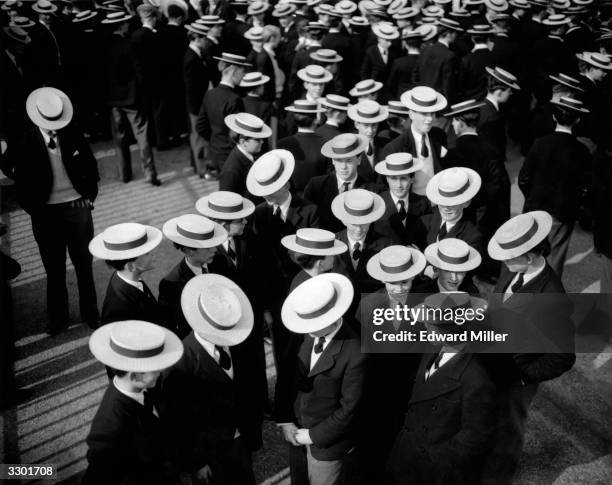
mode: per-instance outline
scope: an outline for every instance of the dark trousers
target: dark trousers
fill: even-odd
[[[140,156],[144,174],[146,179],[149,180],[156,178],[156,170],[154,161],[152,148],[147,135],[148,127],[147,119],[144,113],[134,107],[120,107],[116,106],[111,108],[111,122],[113,137],[118,156],[120,173],[123,181],[128,182],[132,177],[132,171],[130,149],[130,128],[139,148]]]
[[[88,249],[88,244],[93,237],[93,224],[91,211],[81,199],[67,203],[48,205],[31,215],[33,232],[47,276],[47,310],[50,330],[57,329],[67,325],[69,317],[68,293],[66,286],[66,250],[68,250],[77,277],[81,318],[87,322],[93,322],[99,319],[96,294],[92,270],[92,257]]]
[[[251,452],[246,441],[241,437],[234,439],[231,447],[219,463],[212,468],[212,485],[255,485]]]

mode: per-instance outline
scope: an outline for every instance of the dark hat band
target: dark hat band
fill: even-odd
[[[209,200],[208,203],[208,207],[212,210],[223,213],[233,213],[241,211],[243,208],[243,203],[242,201],[238,204],[231,206],[223,206],[217,205],[213,203]]]
[[[214,328],[221,331],[232,330],[236,325],[228,326],[224,326],[220,325],[213,320],[208,314],[202,305],[200,297],[198,300],[198,309],[201,315],[207,322],[209,324]]]
[[[436,104],[437,100],[437,98],[434,99],[430,101],[422,100],[416,98],[412,95],[411,94],[410,98],[412,102],[416,105],[424,107],[430,107]]]
[[[470,185],[470,183],[469,178],[464,185],[458,189],[451,191],[441,190],[443,189],[438,188],[438,191],[440,195],[447,197],[455,197],[462,194],[467,191]]]
[[[344,208],[346,212],[350,215],[357,216],[364,216],[369,214],[373,211],[374,205],[371,206],[367,208],[361,209],[355,209],[348,207],[345,202],[344,204]]]
[[[136,349],[129,349],[122,346],[118,344],[110,337],[110,346],[113,351],[122,356],[130,358],[145,358],[152,357],[158,355],[162,353],[164,349],[164,342],[160,346],[149,349],[144,349],[140,350]]]
[[[393,164],[385,163],[387,170],[392,171],[401,171],[409,169],[413,167],[414,163],[412,159],[408,162],[407,162],[399,164]]]
[[[313,74],[312,72],[305,71],[305,75],[312,78],[317,79],[321,79],[325,77],[326,73],[324,72],[317,73]]]
[[[37,110],[40,115],[45,119],[49,121],[54,121],[60,119],[63,113],[63,108],[58,115],[54,116],[48,116],[41,112],[37,105]]]
[[[323,315],[333,308],[338,298],[338,293],[334,287],[334,292],[332,297],[329,302],[319,309],[315,311],[308,313],[302,313],[296,312],[298,316],[304,319],[311,319],[316,318]]]
[[[251,133],[258,134],[262,132],[262,129],[257,129],[250,125],[246,124],[243,122],[237,117],[234,119],[237,126]]]
[[[465,263],[469,261],[469,251],[466,255],[455,257],[447,255],[441,252],[439,248],[438,247],[437,254],[438,258],[442,261],[446,263],[453,264],[461,264]]]
[[[529,241],[537,232],[539,228],[537,221],[535,218],[533,224],[531,227],[525,234],[515,240],[504,243],[498,241],[498,245],[503,249],[512,249],[516,248]]]
[[[269,179],[265,181],[258,181],[259,184],[265,186],[270,185],[279,180],[282,175],[284,171],[284,164],[281,160],[281,164],[279,168],[275,174]]]
[[[372,81],[366,85],[363,85],[358,88],[357,89],[358,92],[362,92],[370,89],[374,87],[375,87],[375,81]]]
[[[212,231],[205,233],[197,233],[187,230],[183,228],[177,224],[176,229],[177,233],[187,238],[200,241],[207,240],[213,238],[214,234],[214,227]]]
[[[307,248],[314,249],[329,249],[334,247],[334,239],[322,241],[315,241],[304,239],[297,235],[296,236],[296,244]]]
[[[363,113],[361,110],[357,109],[357,114],[362,117],[368,119],[375,118],[379,116],[380,114],[380,110],[374,113]]]
[[[124,251],[128,250],[135,249],[145,244],[148,240],[148,235],[145,233],[143,236],[135,240],[122,243],[114,243],[108,242],[103,240],[104,245],[107,249],[115,251]]]
[[[413,260],[412,258],[403,264],[398,266],[389,266],[385,265],[382,263],[380,263],[380,268],[385,272],[391,274],[396,274],[401,273],[408,270],[409,268],[413,266]]]
[[[338,155],[342,155],[350,152],[358,148],[359,146],[359,139],[357,138],[356,137],[355,141],[348,146],[344,147],[336,147],[332,146],[331,148],[333,153]]]

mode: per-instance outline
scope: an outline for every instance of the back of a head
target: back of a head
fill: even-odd
[[[143,3],[137,7],[137,12],[140,17],[143,21],[147,20],[151,20],[157,18],[158,14],[158,9],[150,4]]]

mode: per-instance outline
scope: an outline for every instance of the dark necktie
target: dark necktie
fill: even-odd
[[[369,158],[370,157],[373,155],[373,150],[372,143],[369,143],[368,146],[368,150],[367,148],[366,154]]]
[[[425,135],[422,135],[421,140],[421,149],[420,153],[421,157],[426,158],[429,156],[429,152],[427,144]]]
[[[361,248],[361,244],[358,242],[356,242],[353,247],[352,259],[356,261],[360,259],[362,253]]]
[[[342,186],[342,193],[346,192],[347,191],[350,189],[350,183],[348,182],[344,182]]]
[[[315,354],[320,354],[324,349],[324,345],[326,340],[324,336],[322,336],[321,338],[320,336],[314,347],[314,350]]]
[[[280,223],[283,223],[282,215],[281,210],[279,206],[274,206],[273,212],[273,216],[276,221]]]
[[[229,370],[232,366],[231,362],[231,358],[229,354],[221,347],[216,345],[215,348],[219,355],[219,365],[225,370]]]
[[[405,203],[403,200],[399,200],[398,202],[400,207],[399,208],[398,212],[401,222],[402,220],[403,223],[407,216],[406,208],[405,207]]]
[[[237,264],[236,257],[236,253],[233,247],[234,243],[233,238],[229,238],[228,241],[228,255],[235,267]]]
[[[513,293],[517,293],[523,285],[524,283],[524,275],[523,273],[519,273],[519,275],[516,281],[512,284],[511,289]]]
[[[204,274],[208,274],[208,269],[206,265],[202,265],[201,270],[203,275]]]
[[[143,292],[146,296],[148,298],[155,300],[155,298],[150,290],[143,280],[138,280],[142,283],[143,287]]]
[[[146,411],[150,414],[154,414],[154,401],[152,393],[146,390],[143,392],[144,400],[144,406]]]
[[[47,143],[48,148],[52,150],[56,149],[57,145],[53,136],[50,136],[48,144]]]
[[[443,223],[439,229],[437,236],[437,239],[438,241],[443,239],[447,236],[447,232],[446,223]]]

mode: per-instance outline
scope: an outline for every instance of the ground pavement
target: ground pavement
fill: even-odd
[[[9,203],[3,207],[2,220],[10,225],[10,237],[4,238],[3,244],[20,263],[23,271],[13,284],[16,315],[18,359],[16,363],[18,385],[30,389],[31,397],[27,402],[0,415],[0,463],[54,463],[59,469],[59,483],[76,484],[85,467],[86,437],[92,419],[108,381],[103,367],[92,358],[87,345],[90,330],[79,322],[74,272],[69,264],[68,282],[71,301],[72,324],[67,332],[55,337],[45,335],[45,275],[32,234],[29,216]],[[578,355],[576,366],[561,378],[542,386],[531,409],[521,473],[517,480],[518,484],[612,484],[611,426],[612,396],[612,346],[600,346],[594,353]],[[157,188],[145,184],[139,171],[135,171],[136,180],[127,184],[119,183],[114,151],[109,142],[94,145],[102,178],[100,192],[93,215],[96,233],[117,222],[136,221],[160,227],[165,220],[180,213],[194,212],[194,203],[200,197],[216,189],[216,183],[200,180],[188,167],[188,155],[185,146],[158,154],[157,163],[163,185]],[[564,279],[568,292],[597,292],[599,288],[599,270],[597,256],[592,252],[591,235],[577,229],[573,234]],[[274,425],[266,421],[264,428],[264,449],[254,456],[257,480],[261,483],[288,483],[287,452]],[[181,258],[168,242],[164,241],[156,254],[157,268],[144,277],[155,294],[158,280]],[[111,271],[100,261],[95,261],[94,272],[100,305]],[[515,156],[508,166],[513,182],[513,211],[518,212],[522,204],[516,185],[516,176],[521,160]],[[275,373],[268,347],[268,374],[272,383]]]

